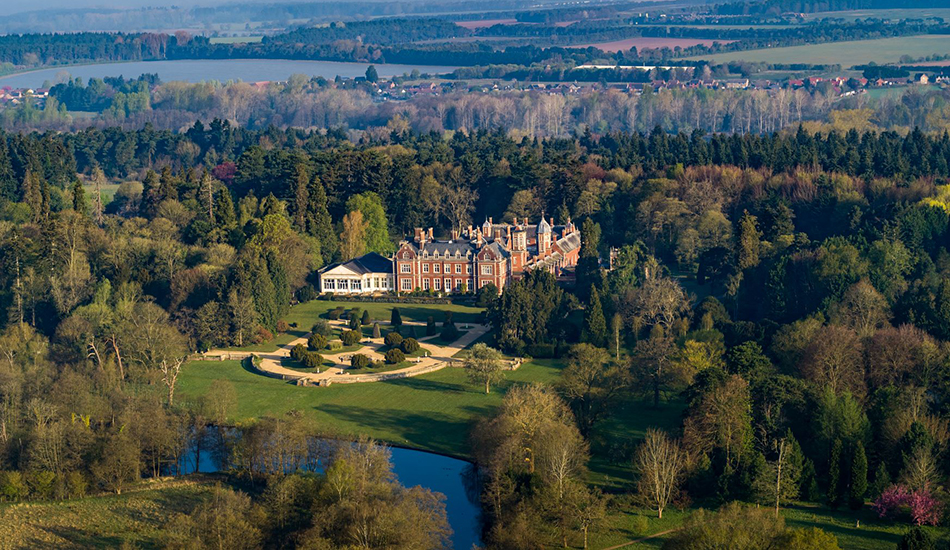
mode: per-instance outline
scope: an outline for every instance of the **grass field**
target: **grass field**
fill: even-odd
[[[100,190],[102,197],[103,205],[107,204],[112,201],[120,186],[119,184],[108,184],[101,186]],[[94,204],[95,190],[94,185],[84,184],[83,187],[86,192],[87,197],[90,207]]]
[[[209,39],[212,44],[231,44],[254,43],[261,42],[263,37],[261,36],[234,36],[230,37],[213,37]]]
[[[724,63],[738,60],[772,63],[840,64],[843,68],[874,62],[881,64],[898,62],[900,57],[905,54],[914,57],[921,57],[934,54],[950,54],[950,40],[941,35],[925,35],[871,40],[849,41],[810,45],[733,52],[688,58],[695,60],[703,59],[715,63]]]
[[[446,368],[427,375],[390,381],[358,384],[338,384],[325,388],[297,387],[287,382],[258,375],[248,371],[237,361],[189,363],[180,375],[178,392],[185,400],[198,398],[206,393],[213,381],[221,379],[230,381],[236,389],[239,405],[232,421],[240,423],[265,415],[280,415],[292,410],[299,410],[313,420],[318,428],[330,435],[352,436],[362,433],[389,443],[462,457],[468,454],[468,437],[474,420],[492,414],[500,402],[504,391],[516,383],[551,382],[559,376],[561,367],[557,362],[538,360],[524,365],[516,371],[510,373],[498,389],[487,395],[469,381],[464,371],[456,368]]]
[[[49,503],[0,504],[0,547],[23,549],[52,548],[61,549],[101,548],[117,548],[124,542],[131,543],[133,548],[159,548],[164,524],[176,513],[188,513],[210,494],[212,483],[177,480],[159,488],[147,488],[121,494]]]
[[[899,19],[920,19],[932,17],[950,18],[950,8],[930,8],[928,9],[903,9],[855,10],[828,12],[821,12],[805,14],[805,20],[816,20],[826,18],[838,18],[846,20],[865,19],[869,18],[898,20]]]

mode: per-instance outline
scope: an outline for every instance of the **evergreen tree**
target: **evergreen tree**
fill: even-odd
[[[21,187],[21,200],[30,208],[32,221],[37,223],[42,217],[42,206],[43,200],[40,181],[38,177],[31,171],[27,170],[24,176]]]
[[[604,316],[603,309],[597,289],[592,285],[590,291],[590,301],[585,309],[585,313],[583,331],[583,337],[584,341],[596,347],[604,347],[606,338],[606,321]]]
[[[171,169],[166,165],[162,170],[160,178],[159,190],[157,198],[156,205],[166,200],[178,200],[178,192],[177,188],[178,184],[177,178],[172,174]]]
[[[75,179],[71,188],[73,210],[84,215],[88,212],[88,207],[84,188],[80,180]]]
[[[591,299],[587,289],[594,287],[602,292],[605,285],[605,277],[599,263],[599,253],[598,249],[601,233],[600,225],[588,218],[583,222],[581,232],[581,247],[578,262],[575,270],[577,294],[578,298],[581,302],[587,302]]]
[[[826,499],[829,506],[836,509],[840,506],[841,502],[842,483],[840,477],[840,468],[842,449],[842,443],[840,439],[836,439],[831,448],[828,464],[828,482],[826,495]]]
[[[806,459],[803,466],[802,475],[800,482],[800,486],[801,496],[806,500],[810,502],[819,502],[821,498],[820,490],[814,463],[811,459]]]
[[[314,176],[310,185],[309,194],[308,232],[319,241],[324,262],[329,263],[331,259],[335,257],[337,250],[337,238],[333,230],[332,220],[328,210],[328,200],[324,186],[318,176]]]
[[[429,315],[427,319],[426,334],[428,336],[433,336],[437,334],[437,328],[436,323],[433,316]]]
[[[891,482],[886,463],[882,460],[875,471],[874,480],[870,488],[869,495],[870,499],[875,499],[878,497],[890,486]]]
[[[401,314],[398,308],[394,307],[391,313],[391,326],[398,327],[402,325],[402,321]]]
[[[148,170],[143,181],[143,189],[140,202],[139,211],[142,216],[148,218],[154,217],[160,201],[161,181],[158,174],[152,170]]]
[[[0,202],[7,201],[17,201],[17,185],[16,176],[10,158],[6,139],[0,134]]]
[[[377,339],[381,337],[381,333],[380,326],[378,322],[374,323],[373,322],[372,338]]]
[[[367,81],[373,83],[377,82],[379,77],[378,72],[374,65],[370,65],[367,69],[365,75]]]
[[[762,234],[758,228],[757,218],[746,211],[740,220],[738,238],[738,266],[741,271],[759,265],[760,257],[761,240]]]
[[[376,252],[385,256],[389,256],[395,251],[395,247],[389,235],[388,222],[385,208],[381,199],[376,193],[368,192],[350,197],[346,204],[346,209],[349,214],[359,210],[366,223],[365,242],[365,250],[369,252]]]
[[[852,459],[851,474],[851,481],[849,495],[849,504],[852,510],[857,510],[863,507],[868,485],[867,480],[868,466],[865,451],[863,444],[860,441],[856,443]]]
[[[918,526],[911,529],[903,535],[897,546],[897,550],[933,550],[937,547],[934,539],[930,532]]]
[[[361,320],[361,324],[362,326],[366,326],[370,325],[371,321],[370,315],[368,310],[364,310],[362,314]]]
[[[293,199],[291,212],[293,224],[296,230],[300,232],[305,232],[308,227],[308,211],[310,203],[309,196],[309,178],[306,165],[302,162],[298,162],[294,167],[292,180],[293,190]]]

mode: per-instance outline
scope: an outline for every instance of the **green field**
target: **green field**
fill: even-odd
[[[13,504],[0,504],[0,547],[24,549],[47,548],[118,548],[124,542],[132,543],[132,548],[160,548],[164,524],[177,513],[188,513],[211,493],[212,482],[196,482],[193,475],[189,480],[176,480],[165,484],[144,483],[138,488],[121,494],[45,503]]]
[[[233,36],[231,37],[213,37],[209,39],[212,44],[231,44],[254,43],[261,42],[263,36]]]
[[[940,17],[946,19],[950,18],[950,8],[931,8],[929,9],[904,9],[856,10],[810,13],[812,14],[805,14],[805,20],[817,20],[827,18],[838,18],[846,20],[865,19],[869,18],[898,20],[907,19],[922,19],[932,17]]]
[[[262,376],[248,371],[237,361],[199,361],[189,363],[181,374],[178,392],[185,401],[203,396],[214,380],[222,379],[230,381],[236,389],[239,405],[232,421],[240,423],[265,415],[280,415],[292,410],[300,411],[312,419],[320,430],[329,435],[351,436],[365,434],[388,443],[463,457],[468,455],[468,438],[472,424],[476,419],[490,415],[500,403],[503,392],[514,383],[551,382],[559,376],[561,367],[557,362],[538,360],[524,365],[516,371],[509,373],[500,388],[487,395],[469,381],[464,371],[457,368],[447,368],[422,376],[383,382],[333,385],[325,388],[299,387],[287,382]]]
[[[102,197],[103,204],[107,204],[112,201],[120,186],[119,184],[108,184],[101,186],[100,190]],[[83,187],[86,192],[90,207],[94,203],[95,189],[94,185],[84,184]]]
[[[902,55],[909,55],[916,58],[936,54],[945,55],[950,53],[950,41],[944,35],[925,35],[871,40],[851,41],[732,52],[687,58],[694,60],[704,59],[714,63],[724,63],[740,60],[755,62],[790,64],[794,63],[817,64],[839,64],[844,68],[874,62],[878,64],[896,63]]]

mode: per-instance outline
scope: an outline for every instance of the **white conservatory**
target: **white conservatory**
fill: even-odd
[[[318,271],[319,277],[319,292],[324,293],[351,294],[370,294],[382,292],[389,292],[394,290],[394,277],[392,265],[392,261],[376,253],[370,253],[363,256],[341,263],[337,263],[326,266]]]

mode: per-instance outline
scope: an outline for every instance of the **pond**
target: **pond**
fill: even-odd
[[[157,73],[163,82],[177,81],[198,82],[215,80],[221,82],[242,80],[246,82],[269,81],[283,81],[293,74],[302,74],[310,76],[321,76],[331,81],[336,77],[351,78],[364,75],[370,63],[354,63],[323,61],[289,60],[237,60],[184,60],[128,62],[66,66],[49,68],[0,77],[0,87],[23,88],[37,88],[48,82],[54,84],[69,78],[81,78],[85,84],[91,77],[99,78],[123,76],[127,78],[134,78],[146,73]],[[389,77],[410,73],[416,68],[422,73],[439,74],[452,72],[457,67],[389,64],[374,64],[380,77]]]
[[[448,521],[453,531],[452,544],[456,550],[470,550],[474,544],[480,543],[479,528],[479,510],[477,490],[473,490],[473,467],[469,462],[419,450],[390,447],[393,470],[401,484],[407,487],[420,486],[444,495]],[[200,465],[199,471],[207,473],[218,471],[221,465],[211,451],[210,439],[198,455]],[[185,458],[181,473],[195,473],[195,451],[193,447]]]

